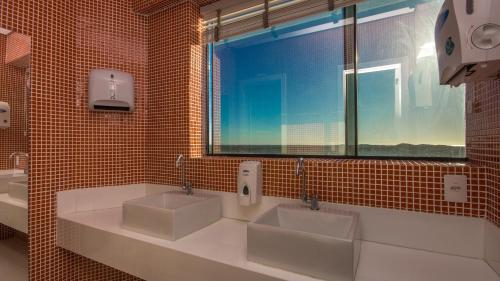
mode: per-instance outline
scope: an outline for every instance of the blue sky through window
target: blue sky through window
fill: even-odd
[[[353,75],[345,67],[344,48],[351,43],[345,41],[345,24],[349,24],[349,19],[345,19],[342,9],[299,21],[215,43],[209,49],[209,53],[213,52],[210,81],[214,90],[209,97],[219,101],[220,106],[216,118],[210,116],[215,128],[214,145],[223,146],[273,146],[278,147],[273,153],[295,153],[286,146],[308,146],[322,148],[309,153],[318,154],[341,155],[345,153],[345,81],[346,75]],[[358,64],[358,141],[361,146],[394,146],[400,144],[463,147],[465,138],[464,88],[452,88],[438,85],[437,66],[433,42],[433,24],[442,0],[423,1],[419,0],[407,1],[372,0],[358,6],[357,46]],[[388,153],[370,148],[360,150],[361,155],[396,155],[400,152]],[[427,156],[428,152],[407,149],[401,156]],[[444,150],[441,156],[464,157],[464,149],[451,152]],[[326,153],[324,147],[331,147]]]

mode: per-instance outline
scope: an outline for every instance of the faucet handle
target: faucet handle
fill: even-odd
[[[186,182],[185,186],[183,186],[183,189],[185,189],[188,196],[189,195],[193,195],[192,184],[190,182]]]
[[[316,194],[311,197],[311,204],[310,206],[311,210],[320,210],[319,201],[317,194]]]

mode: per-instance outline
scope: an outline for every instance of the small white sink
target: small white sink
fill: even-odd
[[[344,281],[353,281],[356,273],[360,249],[360,239],[358,213],[338,210],[322,206],[320,211],[312,211],[308,207],[297,204],[282,204],[268,211],[255,221],[248,224],[247,229],[247,260],[327,280]]]
[[[129,230],[169,240],[176,240],[207,226],[219,220],[222,214],[221,200],[218,196],[198,193],[192,195],[188,195],[184,192],[175,191],[152,195],[137,199],[127,201],[123,203],[123,216],[122,227]]]
[[[27,203],[28,201],[28,184],[27,180],[23,180],[25,181],[13,182],[9,182],[9,190],[8,195],[13,199],[21,201]]]
[[[1,170],[0,173],[0,193],[8,193],[9,191],[9,184],[10,182],[14,182],[27,181],[29,175],[25,174],[23,170]]]

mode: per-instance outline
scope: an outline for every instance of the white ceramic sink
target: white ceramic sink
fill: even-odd
[[[247,260],[327,280],[344,281],[353,281],[356,273],[360,249],[360,234],[358,213],[343,211],[325,207],[318,211],[312,211],[308,207],[297,204],[283,204],[269,210],[255,221],[248,224],[247,229]]]
[[[13,199],[21,201],[27,203],[28,199],[28,184],[27,180],[23,180],[25,181],[14,182],[10,182],[9,185],[9,190],[8,195]]]
[[[222,214],[221,200],[218,196],[198,193],[192,195],[188,195],[184,192],[175,191],[157,194],[137,199],[127,201],[123,203],[123,216],[122,227],[126,229],[169,240],[176,240],[211,224],[215,222],[221,218]]]
[[[29,177],[23,172],[25,171],[21,170],[15,169],[17,170],[1,170],[0,173],[0,193],[8,193],[9,191],[9,183],[12,182],[26,181]]]

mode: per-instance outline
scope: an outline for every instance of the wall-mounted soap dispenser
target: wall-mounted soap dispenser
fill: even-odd
[[[90,72],[89,81],[89,109],[93,111],[124,112],[132,112],[134,109],[134,80],[131,74],[116,70],[110,69],[95,69]]]
[[[262,195],[262,183],[263,179],[262,174],[262,163],[257,161],[245,161],[240,164],[239,168],[238,179],[238,186],[237,190],[238,194],[238,201],[241,206],[249,206],[260,203]]]
[[[8,103],[4,102],[0,102],[0,128],[9,128],[10,126],[10,107]]]

